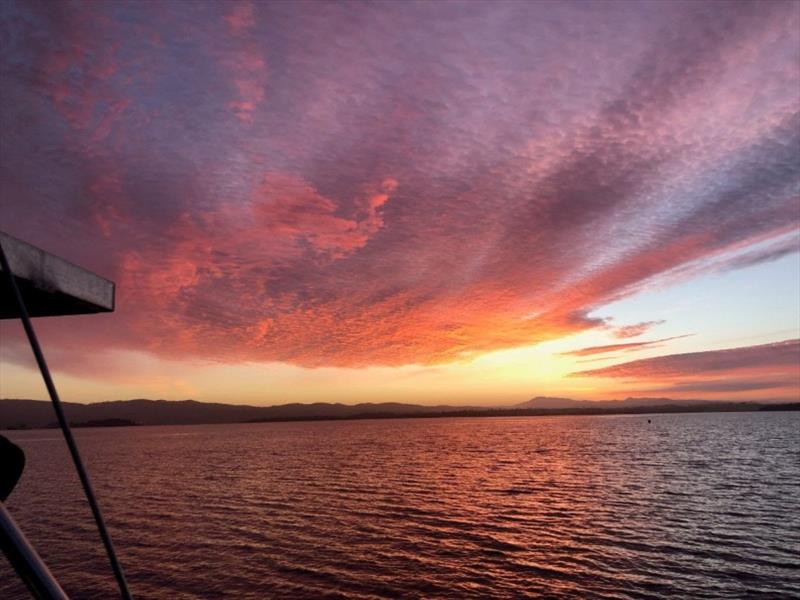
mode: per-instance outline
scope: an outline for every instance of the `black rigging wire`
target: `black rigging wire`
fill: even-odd
[[[1,244],[0,245],[0,265],[5,274],[19,309],[20,317],[40,371],[51,399],[53,407],[93,515],[120,591],[121,597],[125,600],[132,600],[122,568],[117,558],[111,538],[108,532],[87,473],[85,469],[69,425],[63,411],[60,399],[34,330],[23,299]]]

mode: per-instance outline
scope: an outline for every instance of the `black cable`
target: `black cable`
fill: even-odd
[[[79,452],[63,410],[62,405],[34,330],[23,299],[1,244],[0,245],[0,265],[6,274],[9,285],[15,297],[21,320],[42,376],[48,391],[59,423],[83,488],[86,497],[88,501],[114,573],[123,600],[132,600],[122,568],[116,556],[111,538],[108,532],[87,473],[83,465]]]

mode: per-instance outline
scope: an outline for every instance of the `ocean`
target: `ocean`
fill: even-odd
[[[145,599],[240,598],[784,598],[800,597],[800,412],[557,417],[408,419],[80,429],[75,433],[135,598]],[[114,580],[59,430],[3,432],[25,450],[29,465],[7,505],[71,598],[114,598]],[[29,597],[6,561],[0,558],[0,598],[11,600]]]

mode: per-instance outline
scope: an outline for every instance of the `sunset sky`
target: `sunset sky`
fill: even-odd
[[[94,401],[140,397],[249,403],[390,401],[498,405],[545,394],[590,399],[654,396],[731,400],[800,398],[800,2],[743,2],[64,2],[0,2],[0,229],[99,273],[117,283],[117,311],[106,315],[40,319],[36,323],[64,401]],[[18,324],[2,322],[0,397],[47,397]]]

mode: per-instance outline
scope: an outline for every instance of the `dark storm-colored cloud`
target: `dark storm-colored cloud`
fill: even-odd
[[[2,5],[0,210],[7,230],[118,280],[120,305],[114,326],[67,333],[58,322],[47,324],[54,341],[80,336],[86,348],[144,349],[163,356],[289,362],[308,366],[433,363],[555,338],[604,324],[589,313],[689,264],[780,237],[797,229],[800,7],[793,2],[517,3],[115,3],[67,4],[8,2]],[[643,334],[654,322],[618,328],[620,338]]]

